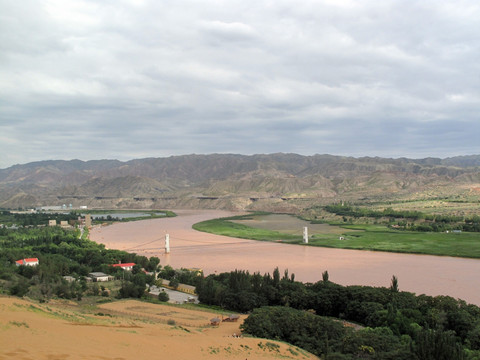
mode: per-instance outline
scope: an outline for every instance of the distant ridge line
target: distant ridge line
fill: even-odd
[[[329,155],[302,155],[290,153],[243,155],[238,154],[182,155],[163,158],[148,158],[125,161],[113,160],[46,160],[0,169],[0,208],[20,208],[53,205],[63,202],[93,207],[125,208],[130,207],[158,208],[168,207],[200,208],[204,207],[221,209],[293,211],[320,203],[330,203],[339,199],[374,201],[391,197],[425,196],[459,196],[467,191],[475,193],[480,186],[480,155],[457,156],[443,159],[437,158],[411,159],[406,158],[352,157]]]

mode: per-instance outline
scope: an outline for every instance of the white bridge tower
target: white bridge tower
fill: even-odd
[[[165,253],[168,254],[170,253],[170,249],[169,234],[165,234]]]

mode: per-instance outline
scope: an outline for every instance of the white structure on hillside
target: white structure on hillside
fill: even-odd
[[[303,243],[308,244],[308,227],[304,227],[303,230]]]
[[[169,238],[169,234],[165,234],[165,253],[168,254],[170,253],[170,247]]]

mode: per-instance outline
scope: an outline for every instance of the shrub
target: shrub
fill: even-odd
[[[159,301],[165,302],[169,301],[169,295],[164,291],[163,291],[159,293],[158,298]]]

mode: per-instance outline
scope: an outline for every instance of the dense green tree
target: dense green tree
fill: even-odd
[[[26,278],[22,277],[12,283],[9,290],[11,295],[15,295],[21,297],[25,296],[27,293],[29,289],[30,285],[29,281]]]
[[[453,332],[449,332],[437,330],[425,330],[419,332],[417,336],[414,348],[414,352],[418,360],[462,360],[466,358],[466,355],[461,345],[456,340]]]
[[[169,301],[169,297],[168,293],[164,292],[166,291],[161,291],[158,296],[158,300],[163,302],[167,302]]]
[[[159,272],[158,276],[163,279],[170,280],[175,276],[175,270],[169,265],[164,266]]]
[[[171,280],[170,281],[170,286],[175,289],[177,289],[178,285],[179,287],[179,283],[178,279],[174,278]]]
[[[156,271],[160,263],[160,259],[157,257],[153,257],[155,256],[151,257],[150,257],[146,266],[145,267],[146,270],[149,271]]]

